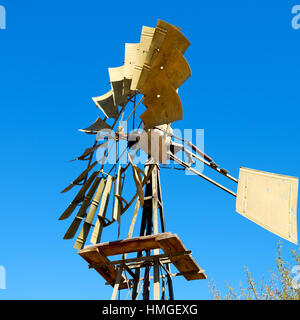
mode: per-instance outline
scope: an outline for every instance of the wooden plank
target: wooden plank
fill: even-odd
[[[102,252],[107,256],[111,256],[121,254],[135,252],[139,251],[156,249],[160,248],[159,244],[156,242],[156,238],[160,235],[151,235],[147,236],[142,236],[134,238],[128,239],[109,242],[88,246],[78,252],[81,255],[87,253],[85,252],[93,251],[97,248],[101,248]],[[165,233],[165,236],[172,235],[171,233]]]
[[[204,272],[190,255],[186,255],[184,256],[170,256],[171,261],[178,270],[179,272],[184,273],[183,275],[187,280],[202,279],[206,279],[206,276]],[[177,235],[174,235],[167,237],[162,233],[157,240],[160,245],[161,249],[166,253],[171,254],[180,251],[186,251],[186,249]]]
[[[108,282],[113,286],[117,278],[118,273],[115,267],[111,265],[105,265],[110,263],[109,259],[105,256],[101,250],[102,249],[97,249],[97,250],[86,252],[84,255],[80,254],[89,264],[93,264],[104,265],[103,267],[95,267],[95,270]],[[124,289],[127,288],[127,284],[125,282],[125,276],[124,278],[123,274],[121,278],[120,289]]]
[[[190,254],[178,255],[178,253],[189,252],[182,243],[178,236],[169,232],[168,232],[155,235],[143,236],[134,238],[97,244],[95,245],[88,246],[78,252],[88,263],[95,266],[95,270],[109,283],[114,286],[118,273],[115,266],[106,256],[110,256],[147,250],[161,249],[165,252],[165,257],[169,257],[170,260],[178,270],[185,278],[187,280],[206,279],[205,273],[191,256]],[[123,275],[120,284],[120,289],[128,288],[125,277]],[[136,260],[136,259],[127,259],[130,260]],[[142,258],[137,260],[144,260]]]

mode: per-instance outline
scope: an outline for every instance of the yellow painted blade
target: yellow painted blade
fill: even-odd
[[[90,204],[93,196],[100,182],[101,178],[97,177],[94,182],[91,188],[87,194],[80,208],[73,221],[71,225],[67,231],[64,237],[64,239],[69,239],[73,238],[86,212],[86,211]]]
[[[103,120],[99,117],[98,117],[94,123],[90,126],[85,129],[79,129],[79,131],[84,132],[90,134],[95,134],[102,130],[107,130],[108,128],[109,132],[113,128],[109,125]]]
[[[138,84],[137,83],[137,88],[140,89],[143,87],[148,77],[148,75],[156,58],[158,54],[160,54],[163,43],[167,35],[171,29],[173,29],[179,32],[180,32],[180,28],[177,27],[161,20],[158,20],[157,26],[156,26],[152,40],[142,69]],[[184,44],[185,40],[185,38],[183,35],[182,37],[182,41]],[[186,48],[182,48],[182,54],[186,50],[187,46]],[[176,43],[173,44],[176,45]]]
[[[106,181],[102,179],[99,185],[91,204],[86,218],[82,228],[78,236],[74,245],[75,250],[76,249],[82,249],[85,243],[90,229],[92,225],[95,214],[99,204],[99,202],[103,193]]]
[[[111,86],[112,87],[114,103],[116,106],[119,105],[123,105],[126,101],[126,96],[123,95],[124,87],[124,65],[119,67],[113,68],[108,68]]]
[[[151,90],[147,91],[143,104],[148,108],[140,117],[144,124],[144,129],[150,129],[154,127],[159,125],[166,124],[179,120],[183,119],[183,114],[182,105],[180,99],[176,90],[171,84],[168,78],[162,73],[153,80]]]
[[[139,44],[137,56],[135,64],[134,69],[131,85],[130,89],[134,91],[137,89],[137,84],[138,84],[142,69],[143,66],[147,56],[154,33],[155,29],[150,27],[143,26]]]
[[[116,118],[118,114],[118,109],[116,105],[114,104],[113,91],[111,90],[105,94],[101,96],[95,97],[92,98],[98,108],[104,113],[106,117],[111,118]]]
[[[98,162],[99,161],[96,161],[92,164],[77,177],[71,184],[62,191],[60,192],[62,193],[66,192],[70,190],[76,185],[81,182],[90,171],[95,167]]]
[[[117,197],[115,197],[115,201],[113,211],[113,220],[116,220],[118,223],[118,237],[120,234],[120,222],[121,206],[120,199]],[[116,184],[116,189],[115,196],[120,196],[121,194],[121,164],[120,166],[119,164],[118,169]]]
[[[81,188],[74,199],[69,206],[60,217],[59,220],[63,220],[69,217],[73,212],[77,205],[81,202],[83,197],[84,197],[85,193],[95,179],[98,173],[98,171],[95,171]]]
[[[151,91],[155,80],[160,74],[164,74],[169,81],[172,86],[176,89],[180,87],[191,75],[191,70],[188,63],[185,58],[182,54],[176,47],[166,52],[164,51],[160,51],[156,58],[156,59],[152,66],[151,70],[148,75],[146,83],[141,87],[141,91],[146,97]]]
[[[100,217],[105,217],[110,194],[112,186],[112,180],[113,180],[111,176],[108,176],[107,179],[105,187],[101,201],[101,203],[94,229],[91,238],[91,243],[95,244],[99,242],[100,240],[103,228],[103,222]]]

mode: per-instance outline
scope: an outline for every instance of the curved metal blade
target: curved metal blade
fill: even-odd
[[[189,40],[180,32],[179,28],[175,27],[171,25],[164,25],[165,29],[159,27],[157,34],[160,36],[156,36],[156,40],[154,37],[148,53],[147,57],[143,66],[143,69],[137,85],[137,89],[141,90],[148,80],[149,73],[152,69],[154,63],[155,63],[159,56],[162,58],[168,56],[173,49],[178,49],[182,56],[190,44]],[[179,86],[175,87],[178,88]]]
[[[85,198],[81,206],[72,223],[64,236],[64,239],[69,239],[73,238],[76,233],[79,226],[86,212],[86,210],[90,204],[92,198],[100,182],[101,178],[97,177],[88,193]]]
[[[180,51],[176,48],[174,48],[168,52],[160,51],[148,75],[146,82],[141,89],[141,92],[146,96],[152,89],[153,83],[160,74],[164,74],[169,81],[172,86],[176,89],[180,87],[191,75],[191,70],[187,61]]]
[[[99,204],[99,202],[103,193],[106,181],[102,179],[99,185],[88,212],[86,219],[82,228],[78,236],[74,245],[75,250],[76,249],[82,249],[85,243],[90,229],[92,225],[95,214]]]
[[[124,81],[124,65],[119,67],[113,68],[108,68],[111,86],[112,87],[114,103],[116,106],[119,105],[123,105],[126,101],[126,96],[123,95]]]
[[[175,88],[171,84],[169,80],[165,75],[161,73],[153,80],[151,90],[147,91],[143,104],[148,108],[140,117],[144,124],[144,129],[149,129],[159,125],[166,124],[179,120],[183,119],[183,114],[182,105],[179,97]]]
[[[180,28],[177,28],[177,27],[170,24],[159,19],[155,28],[154,34],[147,54],[142,70],[137,86],[137,88],[141,88],[144,84],[148,76],[148,74],[151,69],[152,65],[155,60],[157,55],[160,51],[161,46],[165,38],[167,33],[170,29],[174,28],[180,31]]]
[[[115,106],[113,96],[113,92],[111,89],[110,91],[103,95],[98,97],[94,97],[92,98],[98,108],[100,108],[107,118],[116,118],[118,114],[118,109],[116,105]]]
[[[115,197],[115,201],[113,211],[113,220],[116,220],[118,223],[118,238],[120,234],[120,220],[121,206],[120,199],[117,197]],[[117,178],[116,183],[116,187],[115,196],[120,196],[121,194],[121,165],[119,165],[118,168]]]
[[[147,54],[149,50],[152,39],[154,34],[155,28],[154,28],[143,26],[141,35],[140,40],[137,57],[136,60],[133,74],[132,81],[130,89],[134,91],[137,89],[137,85],[141,74],[142,68],[146,59]]]
[[[96,146],[89,148],[86,149],[83,154],[78,157],[74,159],[70,160],[70,162],[77,160],[88,160],[88,156],[92,153],[97,149],[101,147],[105,147],[108,143],[107,141],[102,143],[96,145]]]
[[[133,92],[130,89],[131,84],[134,70],[134,66],[136,61],[138,50],[139,43],[126,43],[125,46],[125,52],[124,73],[124,80],[123,95],[127,96],[129,94]]]
[[[111,190],[112,186],[112,182],[113,180],[111,176],[108,176],[107,179],[100,207],[97,219],[92,235],[91,239],[91,243],[95,244],[99,242],[100,240],[103,228],[103,222],[101,218],[101,217],[105,217],[108,203]]]
[[[79,191],[74,199],[69,206],[60,217],[59,220],[63,220],[69,217],[73,212],[78,204],[82,201],[85,194],[85,193],[95,179],[99,171],[95,171],[89,178]]]
[[[79,129],[79,131],[84,132],[90,134],[95,134],[102,130],[107,129],[112,130],[112,127],[109,125],[103,120],[99,117],[98,117],[94,123],[92,125],[85,129]]]
[[[81,182],[90,171],[95,167],[98,162],[99,161],[96,161],[92,164],[77,177],[70,185],[60,192],[62,193],[66,192],[70,190],[76,185]]]

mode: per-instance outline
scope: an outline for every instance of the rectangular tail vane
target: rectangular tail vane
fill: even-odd
[[[236,203],[236,211],[245,217],[275,234],[293,243],[297,244],[297,208],[298,186],[298,178],[294,177],[277,174],[241,167],[239,175],[238,187]]]

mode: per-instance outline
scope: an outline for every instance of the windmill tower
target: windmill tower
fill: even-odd
[[[126,43],[124,65],[116,68],[109,68],[110,89],[106,94],[93,98],[96,105],[104,114],[102,118],[98,117],[92,125],[79,131],[96,135],[95,144],[74,160],[87,161],[87,167],[63,192],[69,191],[76,186],[80,186],[78,193],[59,219],[64,220],[77,212],[63,239],[71,239],[76,236],[74,247],[82,258],[88,262],[89,268],[95,269],[113,288],[112,299],[116,299],[122,290],[127,290],[129,298],[133,300],[154,298],[155,300],[174,299],[172,278],[182,275],[187,281],[206,279],[206,275],[176,234],[167,231],[166,225],[160,176],[161,167],[187,170],[215,185],[236,198],[236,211],[266,229],[292,242],[297,244],[297,206],[298,178],[275,174],[241,167],[238,179],[232,177],[226,169],[222,168],[209,156],[190,142],[175,135],[170,124],[183,118],[182,106],[177,90],[191,75],[190,68],[183,54],[190,44],[179,28],[160,20],[155,28],[143,27],[139,43]],[[123,239],[106,242],[102,242],[102,232],[113,224],[118,226],[118,238],[121,231],[121,222],[128,218],[128,211],[133,211],[127,237]],[[194,162],[199,162],[238,184],[236,193],[195,169]],[[128,198],[126,194],[129,171],[134,182],[133,195]],[[146,161],[137,164],[138,153],[146,155]],[[114,163],[109,165],[108,160],[113,153]],[[189,160],[187,162],[178,155],[184,154]],[[85,245],[90,234],[91,245]],[[111,216],[107,215],[111,203]],[[138,230],[137,235],[133,237],[134,229]],[[139,219],[140,225],[136,226]]]

